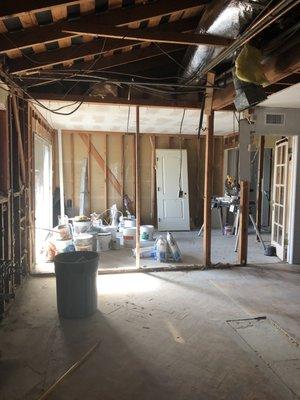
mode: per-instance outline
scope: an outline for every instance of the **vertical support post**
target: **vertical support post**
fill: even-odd
[[[248,242],[248,228],[249,206],[249,182],[244,180],[240,182],[240,214],[239,212],[240,218],[239,238],[238,257],[238,263],[241,265],[247,265]]]
[[[89,209],[90,213],[92,212],[91,195],[91,175],[92,171],[91,164],[91,133],[89,133],[88,136],[88,184],[89,202]]]
[[[65,214],[64,199],[64,187],[63,168],[63,153],[62,140],[62,136],[61,129],[58,129],[58,149],[59,169],[59,175],[60,195],[60,211],[61,219],[63,222]]]
[[[213,144],[214,122],[214,113],[212,112],[208,117],[208,128],[206,133],[205,152],[205,171],[204,194],[204,230],[203,243],[204,265],[208,267],[211,263],[211,208],[212,186],[212,175],[213,153]]]
[[[155,215],[156,217],[156,176],[155,172],[156,158],[156,151],[155,153],[156,147],[156,142],[155,135],[152,135],[148,138],[150,138],[151,147],[152,151],[151,156],[151,216],[152,224],[154,225],[156,224],[156,220]]]
[[[260,232],[261,228],[262,206],[262,199],[263,187],[262,185],[264,169],[264,156],[265,142],[265,138],[264,136],[260,136],[259,141],[259,150],[258,171],[257,191],[256,202],[256,223],[258,231]],[[258,242],[259,241],[259,237],[257,236],[256,238]]]
[[[26,172],[25,161],[23,144],[22,137],[21,126],[19,116],[19,110],[17,102],[16,96],[14,93],[12,96],[12,103],[14,116],[14,120],[17,133],[18,141],[18,153],[20,158],[21,168],[22,183],[25,187],[26,185]]]
[[[136,214],[136,268],[140,268],[140,184],[139,167],[140,139],[139,135],[140,127],[140,119],[139,106],[136,106],[136,121],[135,144],[135,182],[136,186],[135,190],[136,194],[135,202]]]
[[[105,199],[105,210],[109,209],[108,208],[108,136],[109,135],[105,134],[105,141],[104,158],[105,162],[104,181]]]
[[[74,209],[75,197],[75,181],[74,176],[75,172],[75,162],[74,157],[75,159],[74,146],[74,138],[75,132],[71,132],[70,136],[71,142],[71,169],[72,167],[71,174],[71,179],[72,201],[72,206]]]

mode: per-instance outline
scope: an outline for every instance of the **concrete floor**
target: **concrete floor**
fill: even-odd
[[[191,231],[187,232],[174,232],[173,234],[177,241],[181,251],[183,260],[181,264],[202,264],[203,250],[203,238],[198,236],[198,231]],[[236,236],[223,236],[218,228],[212,231],[212,263],[229,263],[233,264],[237,263],[237,255],[234,251]],[[132,250],[127,248],[121,248],[121,250],[113,250],[100,253],[100,258],[99,269],[120,268],[135,268],[135,260],[132,254]],[[249,263],[255,264],[274,263],[280,261],[275,257],[271,257],[265,256],[261,245],[256,240],[256,235],[250,231],[249,234],[248,259]],[[54,273],[54,263],[39,263],[34,272],[41,273]],[[141,259],[141,266],[155,267],[157,264],[155,260],[151,259]],[[269,244],[270,234],[262,234],[266,244]],[[149,242],[141,242],[142,245],[149,246]],[[160,234],[157,232],[156,237]]]
[[[90,318],[79,320],[60,320],[56,313],[55,278],[29,278],[20,290],[7,318],[0,325],[0,400],[35,399],[100,340],[100,345],[83,364],[52,393],[48,400],[130,400],[134,399],[153,400],[289,400],[299,398],[300,394],[299,372],[300,364],[299,348],[300,336],[300,267],[283,264],[269,264],[264,266],[236,267],[231,269],[187,272],[142,273],[136,274],[98,276],[98,311]],[[240,334],[226,321],[267,315],[268,320],[276,321],[273,334],[244,335],[248,332],[243,325]],[[278,369],[274,363],[274,353],[277,363],[285,368]]]

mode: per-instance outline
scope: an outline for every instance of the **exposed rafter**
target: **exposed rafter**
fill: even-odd
[[[113,50],[119,50],[129,46],[141,44],[139,40],[135,42],[130,40],[116,39],[107,39],[105,45],[102,39],[66,48],[61,48],[48,52],[44,52],[37,54],[30,55],[30,57],[15,58],[8,61],[9,72],[14,73],[24,73],[24,72],[38,69],[42,67],[50,66],[63,63],[64,62],[68,62],[88,56],[93,56]],[[187,19],[180,20],[167,24],[163,29],[175,32],[181,31],[185,32],[196,27],[197,21],[196,17]],[[148,32],[153,33],[162,28],[156,26],[156,27],[144,29]],[[166,51],[178,50],[179,46],[172,47],[172,45],[168,45]],[[90,62],[87,62],[85,68],[89,68],[94,61]],[[155,52],[159,55],[159,50]],[[101,65],[102,60],[99,61]]]
[[[143,5],[138,5],[129,9],[120,8],[107,11],[97,15],[92,14],[78,19],[80,20],[64,22],[63,25],[65,29],[83,29],[89,26],[109,25],[121,27],[132,23],[136,23],[153,18],[168,15],[174,12],[178,12],[201,5],[208,1],[184,0],[179,1],[169,0],[159,0],[156,2]],[[77,36],[77,34],[73,34],[62,32],[62,22],[58,22],[53,24],[45,26],[39,26],[33,27],[17,32],[7,32],[1,35],[0,48],[0,53],[32,46],[43,43],[47,43],[67,37]],[[191,25],[192,30],[195,26]]]
[[[18,15],[23,13],[32,12],[39,12],[52,7],[57,6],[65,6],[75,4],[82,3],[86,0],[37,0],[39,1],[33,0],[19,1],[15,0],[14,1],[10,0],[1,0],[0,15],[1,19]]]
[[[84,28],[71,29],[62,27],[64,32],[75,34],[82,34],[117,39],[127,39],[137,41],[151,42],[175,44],[188,45],[198,45],[202,44],[222,47],[231,45],[234,40],[215,35],[205,34],[183,33],[179,32],[179,33],[168,31],[159,30],[152,32],[150,32],[144,29],[132,29],[119,27],[98,25],[96,26],[88,26]]]

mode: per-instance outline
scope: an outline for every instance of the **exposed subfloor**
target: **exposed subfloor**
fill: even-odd
[[[0,400],[35,399],[100,340],[100,345],[80,367],[63,381],[49,396],[49,400],[131,400],[135,399],[156,400],[223,400],[285,400],[296,399],[300,394],[299,370],[300,366],[299,348],[300,336],[300,267],[277,263],[262,266],[236,267],[232,269],[185,272],[144,273],[98,276],[98,311],[90,318],[78,320],[60,320],[56,313],[55,277],[30,277],[20,290],[7,318],[0,325]],[[266,315],[266,320],[243,322],[227,321]]]
[[[202,264],[203,260],[203,238],[198,236],[198,231],[192,231],[188,232],[174,232],[173,234],[177,241],[182,254],[182,262],[177,264]],[[237,253],[234,252],[236,236],[223,236],[218,228],[212,231],[212,263],[224,263],[237,264]],[[128,248],[122,248],[119,250],[112,250],[100,253],[100,258],[99,269],[124,268],[135,268],[135,260],[132,254],[132,250]],[[274,263],[278,262],[277,257],[273,257],[265,256],[263,249],[260,243],[256,241],[256,236],[253,232],[249,231],[248,250],[248,259],[249,263],[257,264]],[[34,272],[41,273],[54,273],[54,263],[40,263],[36,268]],[[152,259],[141,259],[141,266],[147,266],[154,267],[158,264]],[[266,244],[269,244],[270,234],[263,233],[262,235]],[[142,246],[148,246],[152,244],[148,242],[141,242]],[[157,232],[156,237],[160,234]]]

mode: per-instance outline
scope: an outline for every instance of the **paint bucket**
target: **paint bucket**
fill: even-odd
[[[124,218],[124,228],[127,228],[136,227],[136,221],[135,217],[134,219],[128,219]]]
[[[103,225],[105,226],[101,226],[101,231],[107,233],[107,232],[111,233],[111,235],[112,239],[116,238],[117,231],[117,227],[109,225]]]
[[[79,235],[79,234],[87,232],[91,227],[91,221],[77,221],[73,220],[73,224],[74,232],[75,235]]]
[[[81,233],[74,239],[75,247],[76,251],[92,251],[93,249],[93,235],[89,234]]]
[[[56,240],[55,242],[55,246],[57,250],[58,253],[62,253],[74,251],[75,250],[72,238],[67,240]]]
[[[111,232],[101,232],[103,233],[98,233],[97,238],[97,251],[99,252],[108,251],[110,248],[110,244],[112,237]]]
[[[232,234],[232,226],[230,225],[226,225],[224,228],[224,235],[227,236],[231,236]]]
[[[144,241],[152,241],[153,239],[154,226],[152,225],[141,225],[140,228],[140,239]]]
[[[136,245],[136,227],[132,227],[128,228],[124,228],[123,231],[123,242],[125,247],[134,248]]]

